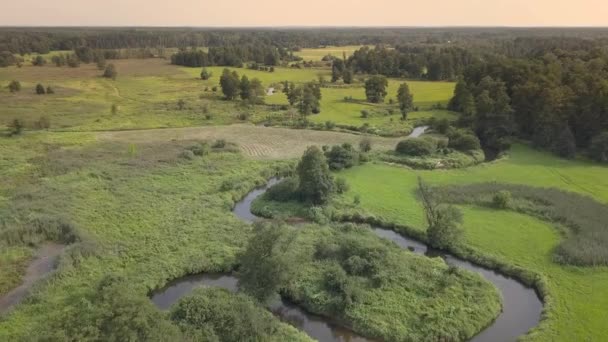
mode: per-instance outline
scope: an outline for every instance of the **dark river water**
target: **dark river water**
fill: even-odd
[[[391,230],[373,227],[373,231],[379,236],[415,253],[422,254],[432,257],[441,257],[448,263],[480,274],[486,279],[494,284],[501,292],[503,299],[503,311],[491,325],[476,336],[471,340],[477,342],[512,342],[538,324],[542,310],[542,303],[533,289],[527,287],[515,280],[496,272],[457,258],[449,254],[428,248],[425,244],[398,234]],[[278,300],[270,305],[270,310],[284,320],[299,328],[313,338],[322,342],[367,342],[373,340],[359,336],[353,332],[337,325],[326,318],[311,314],[295,305],[284,300]],[[201,286],[217,286],[233,291],[237,291],[237,278],[227,274],[202,274],[179,278],[171,282],[161,289],[154,292],[152,296],[152,302],[162,309],[167,309],[181,298],[191,293],[194,288]],[[252,191],[234,206],[233,212],[236,216],[247,222],[252,222],[258,218],[249,211],[253,200],[264,193],[271,186],[275,184],[280,180],[272,178],[266,186]]]

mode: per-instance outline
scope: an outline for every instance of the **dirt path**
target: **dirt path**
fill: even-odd
[[[20,285],[9,292],[0,298],[0,314],[6,313],[25,298],[32,286],[38,281],[44,278],[54,270],[56,261],[58,257],[66,246],[54,243],[48,243],[40,247],[34,259],[28,267]]]
[[[347,142],[357,146],[364,136],[355,134],[326,131],[320,131],[258,126],[243,124],[235,125],[159,129],[99,132],[97,136],[99,140],[139,143],[178,140],[209,140],[224,139],[238,144],[243,153],[247,156],[257,159],[275,159],[299,157],[308,146],[313,145],[317,146],[339,144]],[[394,149],[395,145],[404,138],[388,138],[373,136],[368,136],[372,141],[373,149]]]

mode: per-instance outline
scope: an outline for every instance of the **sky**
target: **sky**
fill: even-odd
[[[75,0],[0,0],[0,26],[240,26],[460,26],[608,26],[608,0],[400,0],[212,0],[103,0],[99,1]]]

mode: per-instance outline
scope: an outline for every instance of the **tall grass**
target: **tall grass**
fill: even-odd
[[[540,188],[521,185],[494,183],[481,183],[468,185],[439,187],[437,192],[441,199],[446,202],[462,204],[472,204],[484,206],[493,206],[492,200],[494,195],[501,191],[508,191],[514,196],[508,209],[533,216],[552,223],[561,228],[565,238],[557,247],[554,252],[554,258],[556,262],[582,266],[591,266],[608,265],[608,206],[585,196],[552,188]]]

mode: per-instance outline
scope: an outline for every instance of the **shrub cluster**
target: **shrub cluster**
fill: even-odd
[[[326,150],[325,155],[328,161],[329,166],[331,170],[337,171],[357,165],[359,162],[359,153],[350,143],[345,143],[341,145],[335,145],[330,148],[326,147],[323,149]]]
[[[399,154],[413,156],[423,156],[430,155],[435,152],[436,146],[431,140],[424,138],[408,138],[410,139],[403,140],[398,143],[396,147],[396,152]]]

